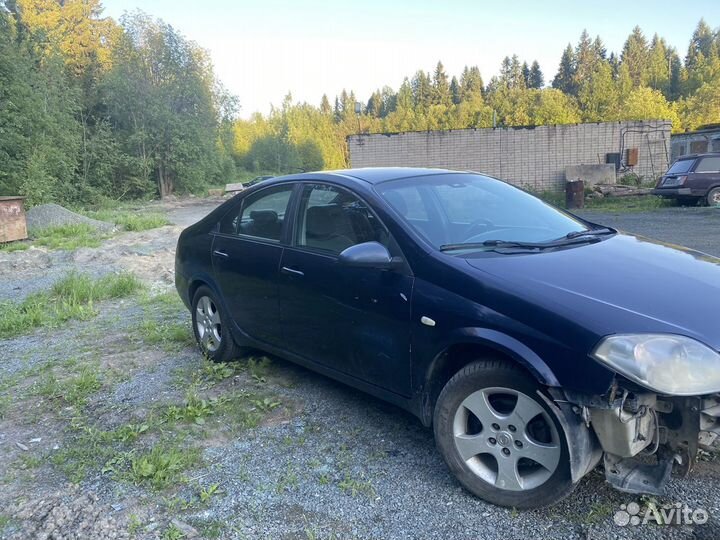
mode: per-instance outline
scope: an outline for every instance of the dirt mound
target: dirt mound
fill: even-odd
[[[50,203],[31,208],[27,213],[27,224],[28,230],[40,230],[52,227],[74,224],[84,223],[100,231],[107,232],[114,230],[114,224],[92,219],[69,210],[59,205]]]

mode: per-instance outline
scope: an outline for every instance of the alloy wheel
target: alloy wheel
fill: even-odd
[[[558,467],[561,455],[561,443],[557,428],[547,412],[536,400],[521,392],[508,388],[495,387],[482,389],[470,394],[457,409],[453,422],[454,444],[460,457],[474,474],[496,488],[513,491],[522,491],[539,487],[551,477]]]
[[[222,327],[220,314],[213,300],[207,296],[203,296],[197,301],[196,314],[196,328],[199,341],[203,348],[209,352],[216,352],[220,346],[222,335]]]

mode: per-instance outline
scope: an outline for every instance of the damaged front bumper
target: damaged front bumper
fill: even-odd
[[[581,417],[585,426],[594,433],[601,451],[607,481],[619,490],[631,493],[661,494],[673,470],[685,476],[693,469],[699,449],[711,450],[720,435],[720,394],[694,397],[680,397],[664,396],[642,390],[624,388],[615,384],[607,396],[566,395],[575,413]]]

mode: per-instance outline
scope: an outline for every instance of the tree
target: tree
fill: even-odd
[[[660,38],[657,34],[654,34],[649,50],[648,69],[647,75],[648,83],[650,87],[661,91],[667,95],[670,78],[670,57],[664,40]]]
[[[63,194],[72,194],[75,169],[78,163],[79,129],[74,117],[79,106],[79,95],[68,84],[64,74],[63,59],[57,55],[45,54],[42,64],[34,46],[33,36],[18,31],[19,19],[0,11],[0,105],[0,195],[25,195],[30,205],[56,200]]]
[[[461,101],[466,102],[482,102],[484,90],[484,85],[479,68],[476,65],[469,68],[465,66],[460,79],[460,93]]]
[[[102,8],[99,0],[16,0],[17,9],[23,23],[32,32],[41,34],[44,38],[41,47],[45,56],[49,55],[60,54],[72,74],[78,76],[86,72],[92,63],[96,63],[105,69],[109,67],[114,44],[122,32],[111,18],[101,18]]]
[[[718,53],[718,47],[717,42],[710,26],[709,26],[702,17],[692,35],[685,61],[685,67],[689,70],[694,69],[701,58],[706,59]]]
[[[461,90],[460,85],[456,77],[453,76],[450,83],[450,92],[452,104],[457,105],[462,102]]]
[[[544,84],[544,76],[540,68],[539,64],[536,59],[532,64],[530,69],[530,73],[528,79],[528,88],[535,89],[539,89],[543,88]]]
[[[647,41],[642,31],[639,26],[635,26],[624,45],[621,57],[621,62],[627,66],[630,77],[634,86],[642,86],[646,84],[648,75],[649,52]]]
[[[114,52],[113,65],[104,89],[111,118],[115,126],[124,151],[128,157],[123,174],[127,180],[126,189],[137,194],[147,190],[147,183],[155,183],[160,197],[165,197],[178,189],[189,190],[208,183],[219,173],[219,156],[216,144],[219,122],[214,96],[214,79],[207,54],[163,22],[154,20],[139,11],[123,17],[124,36]]]
[[[670,120],[675,130],[680,129],[680,120],[676,111],[671,104],[670,105],[660,91],[645,87],[640,87],[632,90],[626,98],[622,101],[620,108],[620,117],[629,120]]]
[[[581,121],[581,116],[577,106],[572,97],[556,89],[550,88],[546,89],[532,91],[532,102],[530,108],[531,123],[534,125],[549,125],[577,123]]]
[[[683,127],[689,129],[697,129],[699,126],[710,123],[717,123],[720,118],[720,77],[713,81],[703,84],[694,95],[680,105]]]
[[[576,94],[575,79],[575,73],[576,67],[573,49],[571,45],[568,44],[562,55],[558,71],[553,80],[552,87],[568,94]]]
[[[451,102],[450,87],[449,88],[448,76],[445,71],[443,64],[439,61],[437,64],[433,77],[432,88],[432,103],[435,104],[449,106]]]
[[[530,68],[526,61],[525,60],[522,64],[521,69],[522,77],[525,87],[527,88],[529,87],[530,77]]]
[[[326,115],[328,115],[332,114],[332,109],[330,103],[328,99],[327,94],[323,94],[321,101],[320,108],[321,112]]]
[[[608,61],[604,60],[598,62],[590,76],[581,83],[578,95],[578,100],[583,121],[590,122],[606,121],[614,118],[618,108],[619,93],[613,77],[612,68]]]

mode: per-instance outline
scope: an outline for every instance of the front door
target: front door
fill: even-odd
[[[280,266],[279,289],[279,310],[287,349],[322,365],[403,395],[410,394],[410,303],[413,280],[409,270],[384,270],[368,268],[348,268],[337,263],[337,255],[351,245],[375,240],[387,246],[393,255],[400,255],[399,250],[382,223],[358,197],[343,188],[324,184],[306,184],[299,202],[292,245],[284,250]]]
[[[283,248],[281,241],[285,232],[285,219],[294,185],[286,184],[261,190],[243,199],[241,205],[231,210],[223,219],[213,241],[212,248],[213,265],[215,276],[230,315],[240,329],[252,338],[279,346],[282,332],[279,327],[277,288],[278,269],[282,256]]]

